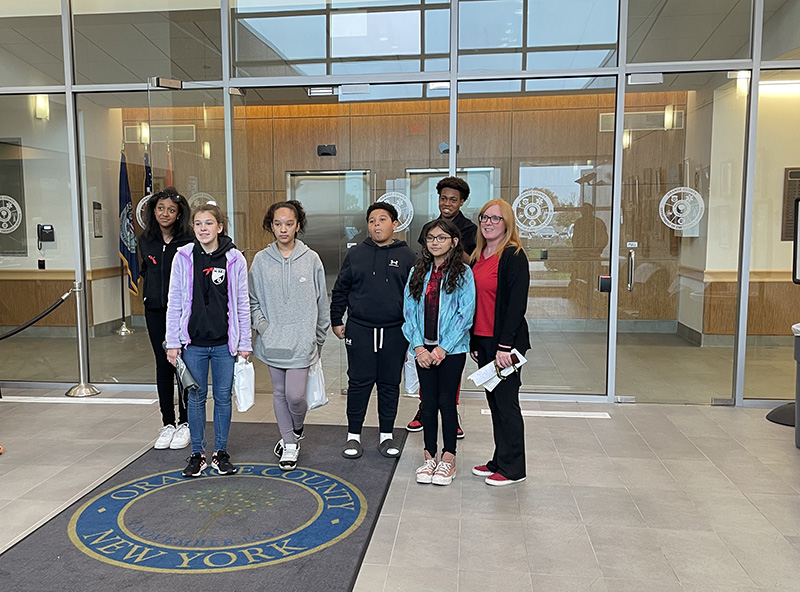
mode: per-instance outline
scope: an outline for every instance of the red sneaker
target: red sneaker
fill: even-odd
[[[421,417],[422,409],[421,404],[416,414],[409,424],[406,426],[407,431],[412,432],[418,432],[423,430],[423,426],[421,422]]]
[[[489,476],[485,478],[485,483],[491,486],[503,486],[521,482],[525,480],[526,476],[516,480],[509,479],[498,473],[494,473]]]
[[[494,474],[491,470],[488,469],[487,465],[480,465],[473,467],[472,472],[475,476],[486,477],[490,476]]]

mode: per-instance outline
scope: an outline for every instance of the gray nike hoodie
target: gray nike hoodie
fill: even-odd
[[[283,257],[274,242],[256,254],[249,271],[249,282],[251,314],[254,331],[254,355],[260,360],[271,366],[284,369],[309,367],[315,362],[323,344],[330,324],[328,297],[323,265],[318,255],[300,240],[296,240],[294,249],[288,258]]]

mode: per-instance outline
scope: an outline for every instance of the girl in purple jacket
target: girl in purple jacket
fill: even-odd
[[[183,477],[199,477],[207,467],[205,452],[205,430],[209,364],[213,378],[214,418],[214,451],[210,465],[220,474],[232,474],[238,472],[226,450],[231,418],[232,385],[236,353],[247,359],[252,351],[246,259],[224,232],[224,217],[217,204],[207,203],[195,209],[192,216],[195,238],[194,242],[178,249],[173,261],[168,299],[166,339],[168,359],[174,366],[181,351],[184,361],[199,387],[188,391],[188,414],[192,453],[183,472]]]

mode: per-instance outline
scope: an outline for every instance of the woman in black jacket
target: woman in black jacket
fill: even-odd
[[[477,236],[477,246],[471,257],[477,297],[475,322],[472,329],[471,356],[481,367],[493,361],[502,369],[512,365],[512,348],[523,354],[531,347],[525,314],[527,306],[530,275],[527,258],[521,244],[511,206],[504,200],[492,199],[483,206],[478,217],[480,231]],[[473,474],[483,477],[488,485],[502,486],[523,481],[526,477],[524,426],[519,402],[520,372],[513,372],[492,391],[485,391],[491,412],[495,448],[492,458],[486,464],[473,467]]]
[[[168,362],[163,345],[166,329],[167,298],[172,261],[178,248],[192,241],[191,212],[187,200],[171,186],[149,198],[145,208],[145,229],[139,239],[139,250],[142,259],[141,272],[143,279],[143,301],[147,327],[156,362],[156,379],[163,425],[155,444],[156,449],[180,449],[188,446],[190,439],[185,392],[179,393],[178,401],[179,417],[176,425],[174,398],[174,385],[175,367]]]

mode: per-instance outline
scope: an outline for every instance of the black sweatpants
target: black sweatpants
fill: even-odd
[[[348,320],[345,330],[345,340],[348,363],[348,386],[347,405],[348,431],[357,435],[361,432],[373,386],[377,384],[379,426],[382,433],[391,433],[397,413],[401,375],[408,345],[400,326],[388,328],[371,328]]]
[[[174,402],[175,374],[175,368],[167,359],[163,345],[166,329],[166,311],[155,311],[145,309],[145,317],[148,333],[156,360],[156,382],[163,425],[175,425],[175,406]],[[187,408],[187,396],[185,392],[179,392],[178,400],[179,416],[179,424],[188,423]]]
[[[466,353],[460,354],[448,354],[440,364],[426,369],[417,364],[422,406],[422,420],[425,450],[432,456],[437,455],[438,415],[441,414],[442,422],[443,452],[449,452],[456,455],[456,447],[458,420],[456,405],[461,377],[466,361]]]
[[[487,464],[488,469],[512,480],[520,479],[526,476],[524,425],[519,402],[519,392],[521,381],[519,373],[514,372],[504,380],[491,392],[485,391],[491,415],[495,448],[492,458]],[[495,359],[497,343],[496,339],[490,337],[482,338],[478,337],[478,362],[480,368]]]

